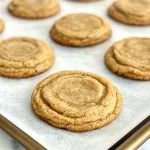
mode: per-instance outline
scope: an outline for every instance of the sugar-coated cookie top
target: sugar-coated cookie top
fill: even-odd
[[[100,17],[93,14],[81,13],[74,13],[76,14],[71,14],[63,17],[56,21],[55,25],[54,25],[57,32],[61,33],[67,36],[82,38],[100,37],[105,31],[109,30],[111,31],[110,27],[106,20]]]
[[[117,2],[116,0],[115,6],[119,9],[129,14],[134,15],[140,15],[138,16],[150,14],[150,0],[118,0]]]
[[[148,38],[128,38],[116,43],[113,48],[114,48],[114,54],[116,58],[120,63],[124,64],[124,63],[132,66],[136,68],[136,67],[140,69],[144,70],[149,68],[150,71],[150,39]]]
[[[92,73],[77,71],[63,71],[52,75],[40,82],[35,89],[32,95],[32,106],[35,112],[38,116],[52,125],[61,128],[65,128],[72,131],[86,131],[101,127],[109,123],[119,114],[122,104],[122,99],[120,94],[116,87],[113,86],[110,81],[109,81],[104,78]]]
[[[54,60],[54,54],[50,46],[49,46],[44,42],[40,40],[32,38],[26,37],[13,37],[8,39],[0,41],[0,75],[6,76],[9,77],[13,77],[18,78],[23,77],[27,77],[35,75],[45,71],[46,70],[53,64]]]
[[[9,3],[8,8],[9,12],[15,16],[24,18],[35,19],[49,17],[53,15],[54,15],[59,12],[60,6],[57,0],[13,0]]]
[[[38,7],[42,7],[50,4],[55,2],[57,0],[13,0],[13,2],[12,0],[13,4],[17,6],[17,5],[19,6],[23,5],[21,6],[28,6],[32,7],[36,9]]]
[[[57,22],[58,25],[59,23],[62,27],[75,31],[82,31],[87,30],[87,31],[89,30],[90,31],[94,29],[99,28],[101,27],[103,23],[102,24],[102,20],[99,19],[101,18],[96,17],[96,16],[83,13],[79,14],[72,14],[65,17],[64,17]]]

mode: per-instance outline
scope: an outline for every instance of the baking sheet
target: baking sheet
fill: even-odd
[[[126,79],[113,74],[104,64],[104,55],[108,48],[116,41],[124,38],[133,36],[144,37],[150,37],[150,26],[144,27],[138,27],[125,25],[114,21],[107,16],[107,8],[113,2],[110,0],[106,0],[84,3],[78,2],[74,2],[70,0],[61,0],[61,12],[57,15],[48,19],[34,20],[27,20],[14,17],[9,14],[7,10],[7,7],[9,0],[0,0],[0,17],[5,21],[5,31],[0,36],[0,40],[15,36],[28,36],[40,39],[46,42],[53,47],[56,57],[56,62],[52,68],[43,74],[27,79],[9,79],[4,77],[0,77],[0,113],[10,121],[37,141],[48,149],[53,150],[86,150],[103,150],[107,149],[111,146],[145,118],[150,114],[150,81],[138,81]],[[87,71],[95,73],[105,77],[112,81],[119,89],[123,97],[123,107],[119,116],[110,124],[100,129],[87,132],[77,133],[71,132],[53,127],[37,118],[33,112],[31,106],[31,95],[33,90],[39,81],[40,81],[51,74],[62,70],[76,70]],[[113,35],[109,40],[101,44],[95,46],[83,48],[75,48],[62,46],[53,42],[49,37],[49,31],[55,21],[62,16],[63,16],[72,12],[83,12],[94,13],[107,19],[112,27]]]

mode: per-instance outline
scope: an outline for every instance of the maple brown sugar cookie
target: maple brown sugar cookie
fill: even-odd
[[[32,106],[34,111],[39,118],[56,127],[60,128],[64,128],[68,130],[75,131],[86,131],[95,129],[103,126],[110,123],[117,117],[120,112],[122,104],[122,98],[120,93],[117,88],[112,85],[112,83],[104,78],[94,74],[86,72],[74,71],[62,71],[64,72],[59,72],[55,74],[51,75],[39,83],[36,87],[32,95]]]
[[[109,16],[116,20],[126,24],[137,25],[150,25],[150,0],[117,0],[109,7],[108,12]]]
[[[82,13],[77,13],[75,14],[71,14],[63,17],[57,21],[56,22],[53,26],[50,32],[50,35],[53,40],[61,44],[69,46],[75,46],[79,47],[86,46],[94,45],[102,42],[106,40],[111,36],[112,32],[110,27],[106,20],[101,18],[98,16],[92,14]]]
[[[114,45],[110,47],[105,56],[105,62],[109,69],[115,73],[124,77],[131,78],[129,79],[144,80],[150,80],[150,38],[139,38],[134,37],[130,38],[127,38],[117,42]]]
[[[59,4],[57,0],[13,0],[9,3],[8,8],[9,12],[13,15],[19,17],[25,18],[32,19],[44,18],[52,16],[58,13],[60,9],[60,8]]]
[[[0,75],[3,76],[15,78],[22,78],[27,77],[34,76],[43,72],[47,70],[53,65],[54,61],[54,54],[51,48],[47,44],[42,41],[35,39],[27,37],[15,37],[11,38],[8,38],[10,39],[0,41]]]
[[[4,24],[3,20],[0,19],[0,33],[2,33],[4,29]]]

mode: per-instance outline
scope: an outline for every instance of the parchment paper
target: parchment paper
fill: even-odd
[[[110,0],[106,0],[94,2],[80,3],[82,2],[75,2],[68,0],[61,0],[61,12],[57,15],[48,19],[34,20],[29,20],[17,18],[10,15],[7,10],[8,0],[0,0],[0,17],[5,21],[5,31],[0,36],[0,40],[13,36],[28,36],[40,39],[48,43],[54,49],[56,56],[56,61],[53,67],[45,73],[31,78],[23,79],[9,79],[4,77],[0,77],[0,113],[10,121],[47,148],[51,150],[104,150],[110,147],[140,122],[150,114],[150,81],[138,81],[126,79],[113,74],[104,64],[104,55],[107,50],[115,41],[120,40],[126,37],[136,36],[141,37],[149,37],[150,33],[150,26],[144,27],[138,27],[125,25],[112,20],[112,19],[107,16],[107,8],[113,2]],[[33,90],[39,81],[40,81],[51,74],[61,70],[79,70],[93,72],[105,77],[112,81],[119,89],[123,97],[123,107],[119,117],[110,124],[100,129],[87,132],[77,133],[67,131],[62,129],[58,129],[51,126],[37,118],[33,112],[31,106],[31,95]],[[49,37],[49,31],[55,21],[62,16],[74,12],[83,12],[94,13],[107,19],[112,27],[113,34],[111,38],[104,43],[95,46],[83,48],[74,48],[62,46],[53,42]]]

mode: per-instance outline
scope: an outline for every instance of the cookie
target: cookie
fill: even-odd
[[[109,7],[108,12],[109,16],[116,20],[126,24],[135,25],[150,25],[150,0],[117,0]]]
[[[56,127],[60,128],[64,128],[71,131],[87,131],[99,128],[113,121],[117,117],[120,112],[122,104],[122,98],[117,88],[112,85],[112,83],[104,78],[94,74],[86,72],[74,71],[63,71],[52,75],[48,77],[39,83],[36,87],[32,95],[32,106],[34,111],[38,117],[50,124]]]
[[[71,14],[64,17],[63,17],[57,21],[56,22],[53,26],[50,32],[50,35],[53,40],[61,44],[69,46],[78,46],[76,47],[88,46],[100,43],[106,40],[111,36],[112,32],[110,27],[106,20],[103,19],[97,16],[92,14],[81,13],[77,13],[75,14]]]
[[[4,29],[4,23],[0,18],[0,33],[2,33]]]
[[[87,2],[96,1],[98,0],[74,0],[74,1]]]
[[[57,0],[13,0],[9,3],[8,8],[9,12],[13,15],[19,17],[25,18],[32,19],[44,18],[52,16],[58,13],[60,9],[60,8],[59,4]]]
[[[23,78],[27,77],[34,76],[43,72],[47,70],[53,65],[54,61],[54,54],[52,50],[47,44],[42,41],[35,39],[27,37],[14,37],[6,40],[0,41],[0,75],[3,76],[14,78]]]
[[[134,37],[130,38],[127,38],[115,43],[114,45],[110,47],[105,56],[105,62],[108,67],[115,73],[124,77],[131,78],[129,79],[144,80],[150,80],[150,38],[139,38]]]

